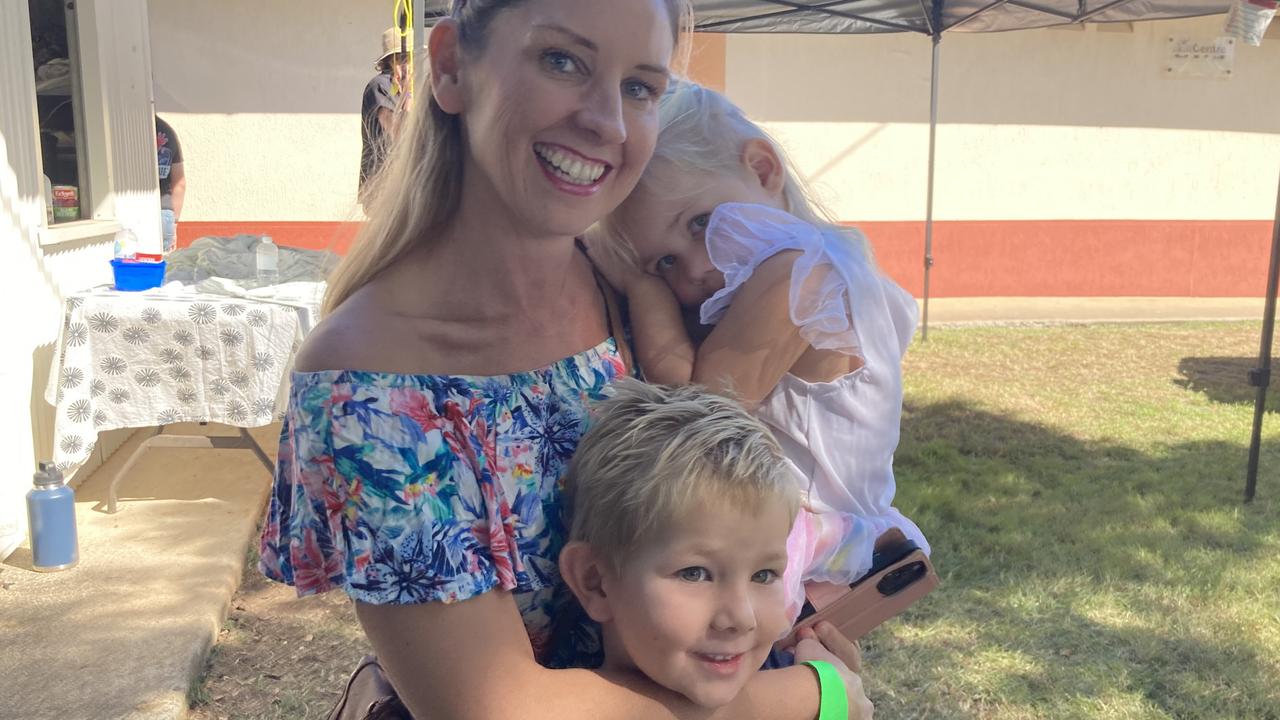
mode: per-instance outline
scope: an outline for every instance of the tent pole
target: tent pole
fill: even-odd
[[[1249,372],[1249,382],[1258,388],[1255,405],[1245,491],[1245,503],[1253,502],[1255,493],[1261,442],[1261,434],[1267,391],[1270,379],[1271,353],[1275,320],[1277,288],[1280,283],[1280,189],[1278,189],[1276,216],[1273,225],[1273,234],[1259,355],[1259,367]]]
[[[938,98],[938,78],[941,31],[939,26],[932,35],[931,87],[926,211],[924,264],[922,336],[922,342],[927,342],[928,330],[930,285],[930,275],[933,264],[932,247],[934,190],[935,150]]]

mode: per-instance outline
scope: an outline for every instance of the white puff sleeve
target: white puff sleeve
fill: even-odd
[[[791,320],[811,347],[861,356],[870,363],[873,355],[880,361],[899,362],[915,330],[917,309],[913,298],[874,268],[867,254],[865,237],[856,229],[822,230],[783,211],[764,205],[725,203],[714,210],[705,234],[710,260],[725,275],[725,286],[701,306],[701,323],[714,324],[723,316],[737,291],[763,261],[783,250],[801,251],[792,269],[789,296]]]

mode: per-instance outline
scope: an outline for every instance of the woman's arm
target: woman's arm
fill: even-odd
[[[637,674],[611,674],[582,670],[547,670],[536,663],[524,626],[510,593],[495,590],[462,602],[396,606],[356,603],[357,616],[403,701],[414,715],[425,720],[462,720],[519,717],[523,720],[690,720],[812,720],[817,717],[819,698],[813,672],[804,667],[758,673],[734,702],[713,712],[697,706]],[[851,679],[850,700],[851,718],[868,718],[859,679],[842,666]]]

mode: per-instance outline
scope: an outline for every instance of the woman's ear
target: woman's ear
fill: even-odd
[[[559,558],[559,566],[560,574],[579,603],[591,619],[599,623],[610,622],[613,614],[610,600],[605,590],[605,574],[608,570],[588,544],[580,541],[571,541],[563,549]]]
[[[460,83],[461,48],[459,42],[459,30],[457,22],[451,18],[446,18],[439,21],[432,29],[428,37],[428,55],[430,66],[430,79],[432,95],[441,109],[450,114],[459,114],[465,105]]]
[[[785,180],[786,170],[774,146],[768,141],[762,138],[753,138],[746,141],[742,151],[742,161],[747,170],[756,178],[764,190],[774,196],[781,197]]]

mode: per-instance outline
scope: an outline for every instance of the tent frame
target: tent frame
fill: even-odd
[[[711,19],[695,24],[695,31],[731,33],[745,21],[782,21],[789,17],[813,13],[859,22],[883,32],[907,32],[929,36],[932,42],[930,104],[923,282],[921,340],[927,342],[928,337],[931,273],[933,265],[933,220],[936,136],[941,38],[943,33],[955,30],[991,12],[1006,6],[1041,14],[1053,19],[1048,25],[1080,24],[1097,21],[1098,16],[1131,4],[1136,0],[1110,0],[1090,9],[1088,0],[1076,0],[1076,12],[1070,12],[1040,4],[1032,0],[993,0],[948,24],[944,21],[944,10],[947,0],[917,0],[923,21],[923,28],[853,11],[851,7],[860,4],[866,5],[866,0],[824,0],[806,3],[795,0],[756,0],[763,5],[777,8],[729,18]],[[1257,390],[1244,498],[1246,504],[1254,500],[1266,395],[1270,383],[1271,353],[1276,311],[1276,298],[1280,283],[1280,196],[1278,192],[1259,354],[1259,366],[1249,372],[1248,380]],[[449,13],[449,3],[442,0],[431,2],[423,0],[421,29]],[[1226,12],[1227,5],[1221,9],[1189,8],[1187,15],[1160,15],[1161,19]],[[1132,20],[1144,19],[1139,13]]]

